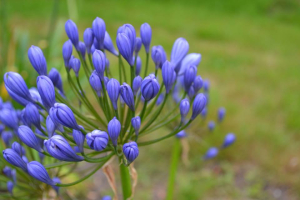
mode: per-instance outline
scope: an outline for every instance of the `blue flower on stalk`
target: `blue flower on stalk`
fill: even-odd
[[[193,65],[198,66],[201,60],[201,54],[195,53],[191,53],[187,55],[186,55],[183,60],[182,60],[180,69],[179,74],[183,74],[188,66]]]
[[[79,149],[80,154],[82,151],[83,153],[83,149],[85,137],[83,133],[81,131],[77,130],[74,129],[73,132],[73,138]],[[84,129],[81,125],[80,127],[83,129]]]
[[[106,60],[105,54],[101,51],[99,50],[95,50],[94,54],[93,52],[92,60],[94,67],[100,78],[102,81],[104,78],[104,74],[105,70]]]
[[[130,45],[132,49],[132,53],[133,53],[134,47],[135,46],[136,34],[134,27],[130,24],[124,24],[123,26],[119,27],[118,32],[117,30],[118,35],[120,33],[124,33],[128,38],[130,42]]]
[[[142,62],[140,57],[138,56],[137,55],[136,64],[136,69],[135,74],[136,76],[140,75],[141,68],[142,66]]]
[[[66,66],[69,70],[70,69],[69,65],[69,61],[72,55],[73,48],[72,43],[70,40],[67,40],[64,44],[62,48],[62,53],[65,65],[65,68]]]
[[[55,103],[53,107],[50,109],[50,113],[49,114],[52,120],[56,123],[58,123],[64,126],[68,127],[72,129],[79,130],[80,132],[81,128],[78,125],[75,118],[74,114],[70,108],[66,105],[61,103]]]
[[[152,35],[152,31],[150,25],[147,23],[145,23],[141,25],[140,29],[140,33],[143,45],[144,45],[146,53],[149,53],[150,46]]]
[[[161,68],[162,68],[163,63],[164,64],[167,59],[166,54],[162,46],[158,45],[159,46],[153,46],[151,51],[151,55],[152,59],[155,64],[156,69]]]
[[[78,49],[83,59],[85,60],[86,48],[85,43],[80,41],[78,44]]]
[[[42,51],[39,47],[33,45],[29,48],[28,53],[28,57],[32,65],[39,75],[47,75],[47,65],[46,60]]]
[[[222,108],[219,108],[218,113],[218,121],[221,122],[222,122],[225,116],[226,112],[226,111],[224,107],[220,107]]]
[[[201,93],[197,95],[194,100],[193,105],[192,112],[193,110],[191,120],[194,120],[202,111],[205,107],[207,102],[207,100],[204,94],[202,93]]]
[[[142,80],[143,80],[140,76],[136,76],[133,80],[133,86],[132,87],[134,95],[135,97],[137,94],[137,93],[139,90],[141,86]]]
[[[0,113],[0,121],[8,127],[12,129],[17,129],[18,127],[18,120],[16,112],[14,110],[10,110],[5,108],[6,109],[2,109]]]
[[[134,50],[136,56],[139,52],[141,48],[142,44],[141,38],[137,37],[135,41]]]
[[[133,61],[134,62],[132,58],[133,56],[134,45],[132,45],[130,40],[126,34],[124,33],[118,33],[116,41],[117,45],[118,48],[120,53],[128,63],[131,67],[132,66],[134,65]]]
[[[136,136],[137,135],[138,135],[141,124],[141,120],[139,116],[132,118],[131,121],[132,127],[134,128]]]
[[[87,143],[90,148],[95,150],[97,151],[101,151],[105,149],[108,143],[109,137],[108,139],[108,134],[106,132],[98,130],[95,130],[90,133],[89,132],[86,136]]]
[[[72,43],[75,47],[77,49],[79,41],[79,39],[78,30],[76,25],[73,21],[69,19],[69,20],[66,21],[65,26],[65,30],[68,37]]]
[[[194,98],[195,94],[195,92],[194,87],[191,86],[188,91],[188,95],[191,100]]]
[[[184,82],[185,90],[188,91],[189,91],[190,87],[194,81],[196,77],[197,73],[197,67],[193,65],[189,66],[188,66],[185,71],[184,76]]]
[[[94,34],[91,28],[88,28],[84,31],[83,38],[87,51],[87,53],[89,53],[90,55],[91,51],[91,47],[93,44],[94,38]]]
[[[70,59],[69,66],[70,64],[70,66],[73,70],[74,71],[76,76],[78,77],[81,64],[80,60],[77,58],[74,58]]]
[[[172,88],[173,84],[174,84],[176,79],[176,75],[173,64],[171,62],[167,61],[165,61],[162,67],[162,75],[164,84],[166,88],[166,93],[170,93],[169,92]]]
[[[36,161],[32,161],[27,164],[27,166],[29,175],[30,175],[34,178],[49,185],[55,185],[55,183],[50,177],[44,166],[40,163]]]
[[[60,74],[56,68],[52,68],[50,71],[48,76],[51,80],[54,86],[63,94],[64,94],[62,79]]]
[[[214,147],[211,147],[206,153],[203,157],[204,160],[212,159],[212,158],[216,157],[219,151],[218,148]]]
[[[222,148],[225,148],[231,145],[235,142],[236,138],[235,134],[231,133],[229,133],[225,136],[224,141],[222,145]]]
[[[146,101],[148,101],[152,99],[156,96],[159,91],[160,87],[158,82],[154,75],[152,74],[151,74],[148,76],[142,81],[141,90],[142,95]]]
[[[54,177],[52,180],[55,184],[59,183],[60,185],[61,182],[59,178],[58,177]],[[59,194],[59,191],[60,187],[55,185],[52,185],[52,188],[57,192],[55,193]]]
[[[116,56],[120,55],[119,54],[117,50],[115,49],[112,41],[107,31],[105,33],[104,44],[104,48]]]
[[[180,108],[181,118],[181,122],[184,122],[185,118],[186,117],[188,113],[190,108],[190,104],[188,99],[183,99],[180,103]]]
[[[26,106],[29,102],[29,101],[19,96],[11,91],[10,89],[6,88],[7,91],[10,97],[20,104],[24,106]]]
[[[180,139],[183,138],[187,137],[187,135],[185,131],[183,130],[179,132],[176,134],[176,137]]]
[[[133,92],[131,88],[128,84],[124,82],[122,86],[120,88],[120,93],[124,101],[127,105],[132,111],[135,111],[135,107],[134,98]]]
[[[178,74],[179,70],[180,72],[181,62],[188,52],[189,49],[189,45],[185,38],[179,38],[174,42],[173,47],[171,53],[171,61],[174,65],[175,66],[175,70]]]
[[[78,162],[83,160],[83,157],[80,156],[75,153],[75,152],[69,144],[66,139],[59,135],[53,135],[49,140],[45,140],[44,143],[48,153],[53,157],[59,160],[66,161],[74,162]]]
[[[130,163],[131,163],[137,158],[139,154],[139,150],[136,142],[128,142],[130,143],[125,143],[123,146],[123,153],[126,158],[129,162]]]
[[[21,141],[28,146],[38,151],[38,152],[42,152],[43,150],[40,144],[40,142],[33,132],[30,128],[24,125],[21,125],[18,129],[18,135]]]
[[[28,103],[25,108],[25,111],[24,116],[26,119],[27,123],[32,124],[33,124],[36,128],[41,129],[41,124],[39,111],[37,107],[33,104],[32,103]]]
[[[5,166],[2,171],[4,175],[8,177],[9,178],[13,177],[12,176],[12,169],[10,167],[6,166]]]
[[[20,74],[13,72],[8,72],[4,74],[4,81],[6,89],[10,91],[16,95],[28,101],[32,101],[32,98],[30,94],[26,84],[24,80]]]
[[[90,84],[92,87],[96,92],[99,97],[101,97],[102,87],[100,77],[99,77],[97,72],[94,70],[91,75],[89,79]]]
[[[24,147],[23,147],[17,142],[13,142],[12,147],[12,149],[20,155],[20,156],[25,155],[25,151]]]
[[[114,146],[118,146],[117,145],[118,142],[117,142],[121,129],[121,123],[117,119],[115,116],[108,124],[108,133],[111,139]]]
[[[211,131],[212,132],[215,128],[215,122],[213,121],[209,121],[208,126],[209,131]]]
[[[6,161],[15,166],[20,168],[26,172],[27,172],[27,168],[26,164],[23,160],[19,154],[12,149],[8,148],[8,149],[3,150],[3,156]]]
[[[2,132],[1,137],[7,148],[8,146],[9,148],[12,139],[13,137],[13,135],[11,131],[3,131],[3,134]]]
[[[203,87],[205,92],[207,93],[209,90],[210,85],[209,80],[204,80],[203,83]]]
[[[106,26],[104,20],[98,17],[96,17],[92,24],[92,28],[94,35],[98,42],[100,46],[100,49],[103,50],[104,46],[104,41],[106,29]]]
[[[53,135],[55,131],[55,130],[59,130],[60,132],[64,132],[63,126],[59,124],[54,123],[50,116],[48,115],[46,119],[46,126],[48,134],[48,136],[50,139]]]
[[[193,87],[196,94],[200,89],[201,89],[203,85],[203,81],[200,75],[198,75],[194,80]]]
[[[14,185],[12,181],[8,181],[7,184],[7,189],[9,192],[9,193],[13,194],[13,191]]]
[[[41,75],[43,76],[38,76],[37,81],[37,88],[42,100],[43,104],[48,111],[55,103],[55,91],[54,86],[51,80],[46,76],[45,76]]]
[[[22,156],[23,161],[26,163],[28,163],[28,160],[26,156]]]
[[[113,78],[111,78],[108,82],[106,88],[107,86],[107,92],[110,99],[113,105],[115,111],[116,109],[117,111],[117,102],[119,97],[120,85],[119,81]]]

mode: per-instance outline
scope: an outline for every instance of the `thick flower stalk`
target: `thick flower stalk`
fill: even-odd
[[[91,176],[113,157],[117,157],[120,163],[121,176],[124,199],[131,197],[131,181],[127,166],[139,158],[139,148],[176,136],[181,139],[186,137],[186,130],[194,124],[199,124],[200,120],[199,114],[207,113],[209,82],[202,80],[197,67],[201,59],[201,55],[196,53],[188,54],[189,45],[186,39],[178,38],[174,43],[169,60],[166,52],[162,46],[153,46],[151,51],[152,30],[149,24],[145,23],[140,26],[140,38],[136,36],[136,30],[131,24],[125,24],[118,29],[116,40],[117,51],[107,31],[105,23],[102,19],[97,17],[83,33],[83,42],[79,40],[79,32],[76,25],[72,20],[68,20],[65,25],[65,30],[69,40],[65,42],[62,48],[62,57],[61,62],[65,66],[67,82],[62,82],[62,76],[57,68],[48,69],[46,60],[41,49],[35,46],[31,46],[28,51],[28,58],[34,69],[39,75],[36,80],[36,85],[29,89],[21,75],[15,72],[7,72],[4,76],[5,86],[12,99],[24,106],[24,110],[16,110],[6,102],[0,101],[0,131],[3,142],[3,157],[7,162],[5,169],[5,175],[12,180],[7,181],[7,190],[11,193],[32,177],[51,186],[58,193],[60,187],[72,186],[83,181]],[[66,183],[60,170],[64,165],[76,165],[87,162],[93,163],[95,168],[77,181],[70,183]],[[227,147],[235,141],[235,137],[232,133],[227,135],[220,149]],[[147,135],[164,127],[168,127],[171,132],[162,131],[157,138],[147,139]],[[119,62],[119,66],[110,66],[107,56],[110,52]],[[218,148],[213,148],[202,158],[207,159],[214,157],[218,152]],[[218,123],[224,121],[225,109],[221,108],[218,113]],[[143,62],[139,55],[143,44],[147,60]],[[8,167],[16,169],[21,178],[14,182],[16,173]],[[153,66],[149,59],[150,53],[153,61]],[[68,91],[64,89],[65,84],[69,87]],[[37,192],[31,195],[41,195]],[[126,71],[130,72],[128,78]]]

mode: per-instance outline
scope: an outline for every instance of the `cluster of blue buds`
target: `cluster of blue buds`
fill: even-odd
[[[116,39],[116,49],[102,19],[97,17],[83,33],[83,41],[80,41],[80,35],[76,25],[71,19],[65,23],[65,30],[69,39],[63,44],[62,55],[68,82],[63,84],[61,73],[56,68],[48,69],[46,60],[41,49],[36,46],[31,46],[28,51],[28,57],[31,64],[37,73],[36,86],[29,89],[21,75],[15,72],[8,72],[4,74],[5,88],[12,99],[25,107],[21,110],[15,110],[9,102],[0,102],[0,133],[5,146],[3,157],[9,164],[24,176],[30,176],[51,186],[58,193],[59,187],[69,186],[80,182],[86,178],[70,184],[64,184],[60,182],[61,173],[50,169],[78,162],[98,163],[99,168],[109,161],[113,156],[118,157],[122,165],[128,166],[138,158],[140,147],[149,145],[174,136],[181,138],[187,137],[185,130],[189,128],[193,122],[199,123],[197,116],[201,114],[202,120],[206,118],[208,99],[209,83],[197,74],[202,55],[195,53],[189,53],[189,45],[186,39],[180,37],[175,41],[169,58],[163,47],[159,45],[151,47],[152,35],[152,29],[148,23],[142,24],[140,28],[140,37],[137,37],[136,29],[130,24],[125,24],[118,29]],[[155,139],[147,140],[147,134],[160,128],[170,125],[178,118],[179,122],[169,132]],[[16,171],[7,166],[3,170],[4,174],[12,180],[7,182],[7,189],[11,194],[16,183]],[[228,134],[221,148],[229,147],[235,140],[234,134]],[[110,53],[118,59],[119,66],[111,66],[107,56]],[[218,116],[218,124],[223,121],[225,114],[225,108],[220,108]],[[207,153],[206,158],[214,157],[219,149],[212,149]],[[144,62],[139,55],[143,45],[146,58]],[[63,89],[65,84],[69,84],[70,92]],[[83,88],[83,78],[90,87]],[[149,59],[150,53],[153,63],[152,69]],[[214,123],[209,125],[210,131],[214,129]],[[93,170],[89,176],[97,171]],[[75,95],[69,95],[71,91]]]

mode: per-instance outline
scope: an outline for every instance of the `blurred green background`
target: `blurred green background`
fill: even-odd
[[[130,23],[138,30],[142,23],[147,22],[152,26],[153,36],[152,45],[163,45],[169,56],[174,40],[179,37],[185,37],[190,43],[190,52],[202,53],[202,59],[197,73],[211,81],[209,119],[215,119],[218,107],[223,106],[228,110],[224,123],[213,132],[208,134],[196,125],[189,132],[189,165],[180,164],[177,177],[175,195],[176,199],[300,199],[300,103],[300,50],[300,2],[296,0],[254,0],[250,1],[228,0],[187,1],[183,0],[171,1],[97,1],[69,0],[65,1],[35,0],[26,1],[12,0],[1,0],[1,32],[1,79],[5,70],[19,71],[26,79],[29,85],[35,86],[36,73],[31,67],[26,53],[31,44],[40,46],[46,54],[49,69],[55,67],[62,70],[63,60],[61,56],[61,46],[67,38],[64,31],[64,22],[70,18],[77,23],[81,40],[84,29],[90,26],[97,15],[105,20],[107,29],[114,41],[118,27],[125,23]],[[169,140],[141,149],[139,158],[135,164],[139,177],[139,181],[136,191],[135,199],[164,199],[168,174],[170,155],[173,139]],[[99,195],[112,194],[107,182],[100,171],[93,179],[65,190],[70,196],[96,200]],[[222,152],[216,159],[208,162],[202,162],[201,157],[210,146],[219,145],[227,132],[234,132],[237,136],[236,144]],[[6,97],[2,89],[1,96]]]

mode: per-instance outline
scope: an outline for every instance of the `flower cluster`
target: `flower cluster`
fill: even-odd
[[[201,55],[196,53],[188,54],[189,45],[186,39],[180,37],[174,42],[169,61],[167,54],[162,46],[158,45],[151,48],[152,32],[150,25],[145,23],[140,26],[140,37],[136,37],[136,29],[130,24],[125,24],[118,29],[116,39],[116,49],[102,19],[97,17],[93,22],[91,27],[86,29],[83,34],[83,41],[79,41],[79,34],[76,24],[70,19],[65,24],[65,30],[69,40],[65,42],[62,48],[63,63],[66,71],[68,87],[75,95],[76,101],[66,92],[60,71],[54,68],[48,69],[46,60],[41,49],[36,46],[31,46],[28,51],[28,57],[31,64],[37,73],[36,86],[29,89],[21,75],[15,72],[8,72],[4,74],[5,87],[11,98],[23,106],[23,110],[15,110],[9,102],[0,102],[0,133],[6,148],[3,152],[4,159],[24,176],[29,175],[38,180],[52,186],[57,192],[59,187],[74,185],[82,181],[94,173],[113,157],[118,157],[122,165],[129,166],[139,155],[139,148],[148,145],[158,142],[176,135],[179,139],[186,136],[185,130],[194,122],[201,113],[203,119],[207,113],[209,81],[203,81],[201,76],[197,74],[199,64],[201,60]],[[52,170],[62,166],[76,163],[83,162],[98,163],[97,168],[81,179],[73,183],[61,184],[59,171]],[[142,137],[179,119],[179,120],[169,133],[148,141]],[[16,171],[7,166],[3,170],[4,174],[12,180],[7,182],[7,189],[11,194],[16,181]],[[107,56],[109,52],[118,59],[119,67],[111,68]],[[223,149],[233,143],[235,139],[234,134],[228,134],[222,146]],[[217,147],[206,152],[205,159],[214,157],[218,151]],[[146,53],[145,66],[142,68],[142,61],[139,55],[143,45]],[[153,73],[148,74],[149,59],[150,53],[155,67]],[[225,115],[225,109],[219,109],[218,122],[222,121]],[[83,88],[83,78],[90,87]],[[214,130],[214,123],[209,123],[209,129]]]

